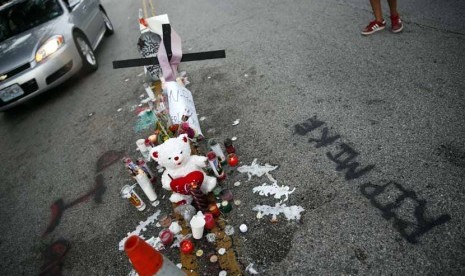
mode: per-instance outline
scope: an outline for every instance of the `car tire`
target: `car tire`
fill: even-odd
[[[109,36],[113,34],[114,33],[114,29],[112,23],[110,19],[104,10],[101,9],[100,12],[104,21],[105,27],[105,36]]]
[[[76,31],[73,36],[74,41],[77,49],[82,61],[82,67],[83,71],[88,72],[93,72],[97,70],[98,68],[98,63],[94,52],[86,36],[81,33]]]

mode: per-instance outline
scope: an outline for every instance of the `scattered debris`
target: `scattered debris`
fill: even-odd
[[[254,264],[252,263],[250,263],[246,268],[245,270],[249,273],[253,275],[255,275],[259,274],[253,267]]]
[[[119,250],[122,251],[124,250],[124,244],[128,237],[132,235],[139,235],[144,228],[145,230],[147,226],[155,222],[160,214],[160,210],[157,210],[154,214],[148,217],[146,221],[141,221],[134,231],[126,234],[128,235],[120,241],[119,246]],[[139,236],[142,238],[143,238],[143,236]]]
[[[149,239],[145,241],[157,250],[160,251],[165,249],[165,245],[164,245],[159,237],[156,238],[152,236],[150,239]]]
[[[216,255],[211,255],[209,259],[211,263],[214,263],[218,261],[218,256]]]
[[[277,215],[275,214],[273,214],[272,218],[270,220],[271,223],[277,223],[278,222]]]
[[[141,99],[143,99],[145,96],[145,94],[142,94],[138,97]]]
[[[248,231],[248,229],[247,225],[243,224],[241,224],[239,228],[242,233],[244,233]]]
[[[128,78],[123,81],[127,82],[129,81],[129,78]]]
[[[135,126],[135,131],[138,132],[149,128],[154,125],[157,121],[157,119],[153,112],[149,110],[145,110],[145,111],[139,113],[138,115],[138,119]]]
[[[237,169],[240,173],[247,173],[248,175],[248,180],[250,180],[253,175],[260,177],[269,172],[274,170],[279,167],[277,166],[272,166],[267,163],[263,166],[257,164],[257,159],[254,159],[251,165],[246,165],[242,166]]]
[[[139,73],[137,76],[139,77],[143,75],[145,73]]]
[[[211,79],[211,76],[206,77],[209,79]]]
[[[224,230],[226,235],[230,236],[234,234],[235,231],[233,226],[229,225],[226,225]]]
[[[240,205],[241,203],[241,201],[239,200],[235,200],[234,203],[236,206]]]
[[[227,274],[228,273],[224,270],[222,270],[221,272],[220,270],[219,276],[226,276]]]
[[[241,183],[242,182],[238,181],[233,184],[236,188],[237,187],[241,185]]]
[[[287,201],[288,199],[289,194],[292,194],[295,190],[295,188],[291,190],[289,186],[283,186],[285,185],[280,186],[275,183],[269,185],[266,183],[264,183],[260,186],[254,187],[253,189],[253,193],[259,193],[259,195],[264,196],[274,195],[275,200],[276,199],[282,199],[280,198],[284,196],[286,198],[282,201]]]
[[[214,243],[216,240],[216,235],[214,233],[210,233],[206,235],[207,242],[208,240],[210,243]]]
[[[203,250],[200,249],[196,251],[196,255],[197,257],[201,257],[204,253]]]
[[[118,111],[116,112],[120,112],[124,109],[120,108],[116,110]]]
[[[266,205],[258,205],[253,208],[253,211],[256,211],[260,213],[263,213],[263,215],[278,215],[282,213],[283,213],[288,220],[298,220],[302,216],[299,214],[305,210],[300,206],[295,205],[291,206],[286,206],[286,204],[284,204],[280,205],[280,203],[276,203],[274,207]],[[258,215],[257,213],[257,217],[258,219]]]
[[[232,124],[234,126],[238,125],[240,123],[240,119],[236,119]]]
[[[201,116],[203,117],[199,117],[201,118],[198,120],[203,121],[207,118],[205,116]]]
[[[207,133],[214,133],[217,131],[213,128],[211,128],[207,130]]]
[[[259,219],[263,218],[263,214],[260,212],[258,212],[256,216],[257,219]]]
[[[244,74],[244,77],[247,78],[248,76],[248,74]]]
[[[94,115],[96,113],[92,112],[88,114],[88,117],[90,117]]]
[[[224,255],[226,253],[226,249],[224,248],[220,248],[218,251],[218,252],[220,255]]]
[[[183,264],[179,263],[175,265],[180,269],[182,269],[182,265]]]
[[[232,141],[236,141],[237,140],[237,136],[236,138],[235,136],[231,138]]]
[[[156,200],[150,204],[154,207],[157,207],[160,203],[160,201]]]

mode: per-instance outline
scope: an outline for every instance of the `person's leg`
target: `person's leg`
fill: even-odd
[[[388,0],[390,11],[391,17],[390,15],[392,31],[395,33],[397,33],[403,30],[403,24],[398,13],[397,8],[397,0]]]
[[[376,21],[380,22],[384,21],[383,20],[381,5],[381,1],[379,0],[370,0],[370,3],[375,17]],[[394,1],[395,3],[395,0],[391,0],[388,2]]]
[[[388,0],[389,8],[390,8],[390,12],[391,16],[396,16],[398,15],[397,8],[397,0]]]
[[[385,27],[385,22],[382,15],[381,4],[381,0],[370,0],[370,2],[375,18],[375,20],[369,23],[369,25],[364,28],[362,32],[363,35],[369,35],[374,33],[375,32],[383,30]]]

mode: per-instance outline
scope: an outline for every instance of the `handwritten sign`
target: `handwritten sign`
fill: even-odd
[[[174,124],[180,123],[183,115],[189,116],[188,122],[190,127],[195,130],[198,135],[203,135],[201,129],[193,99],[192,94],[189,90],[184,87],[173,81],[173,82],[165,82],[169,105],[169,111],[171,119]]]

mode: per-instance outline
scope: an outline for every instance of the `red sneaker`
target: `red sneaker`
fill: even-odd
[[[369,35],[374,33],[378,31],[380,31],[384,29],[386,24],[385,20],[381,21],[381,22],[374,20],[375,21],[370,22],[368,26],[363,29],[362,34],[365,35]]]
[[[391,15],[391,22],[392,32],[397,33],[402,31],[403,29],[403,24],[398,14],[394,16]]]

